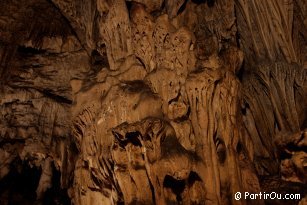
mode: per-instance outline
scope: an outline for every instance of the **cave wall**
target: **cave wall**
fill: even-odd
[[[307,63],[306,24],[307,2],[303,0],[272,0],[265,2],[258,0],[134,0],[93,0],[89,1],[71,0],[2,0],[0,4],[0,163],[0,204],[74,204],[78,205],[125,204],[303,204],[307,201],[235,200],[235,192],[261,192],[300,193],[303,198],[307,193],[306,157],[307,123]]]

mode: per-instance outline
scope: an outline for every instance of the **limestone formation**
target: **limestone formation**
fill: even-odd
[[[37,204],[110,205],[123,204],[190,205],[305,204],[307,196],[307,34],[307,0],[125,0],[1,0],[0,5],[0,204]],[[235,199],[236,192],[292,194],[300,194],[300,199],[285,200],[281,199],[247,198]]]

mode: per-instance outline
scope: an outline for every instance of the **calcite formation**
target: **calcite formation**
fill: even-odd
[[[187,205],[306,204],[307,194],[307,43],[307,0],[133,0],[18,0],[1,0],[0,5],[0,204],[65,204],[84,205],[149,204],[163,205],[180,204]],[[236,192],[295,194],[300,194],[300,198],[291,200],[258,198],[253,200],[249,198],[237,200],[234,196]]]

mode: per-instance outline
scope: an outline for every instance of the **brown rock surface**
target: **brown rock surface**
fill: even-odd
[[[84,205],[149,204],[165,205],[178,204],[188,205],[261,204],[305,204],[307,196],[307,38],[307,0],[174,0],[94,0],[88,1],[74,0],[1,0],[0,5],[0,204],[64,204]],[[301,198],[293,200],[244,199],[236,200],[234,196],[235,192],[293,194],[300,194]]]

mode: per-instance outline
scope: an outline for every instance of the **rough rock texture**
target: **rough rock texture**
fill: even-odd
[[[306,0],[134,0],[93,0],[89,1],[73,0],[1,0],[0,5],[0,204],[72,204],[77,205],[150,204],[164,205],[173,204],[195,205],[238,204],[306,204],[307,192],[307,6]],[[234,199],[235,192],[266,193],[272,192],[301,194],[301,199],[294,200]]]

